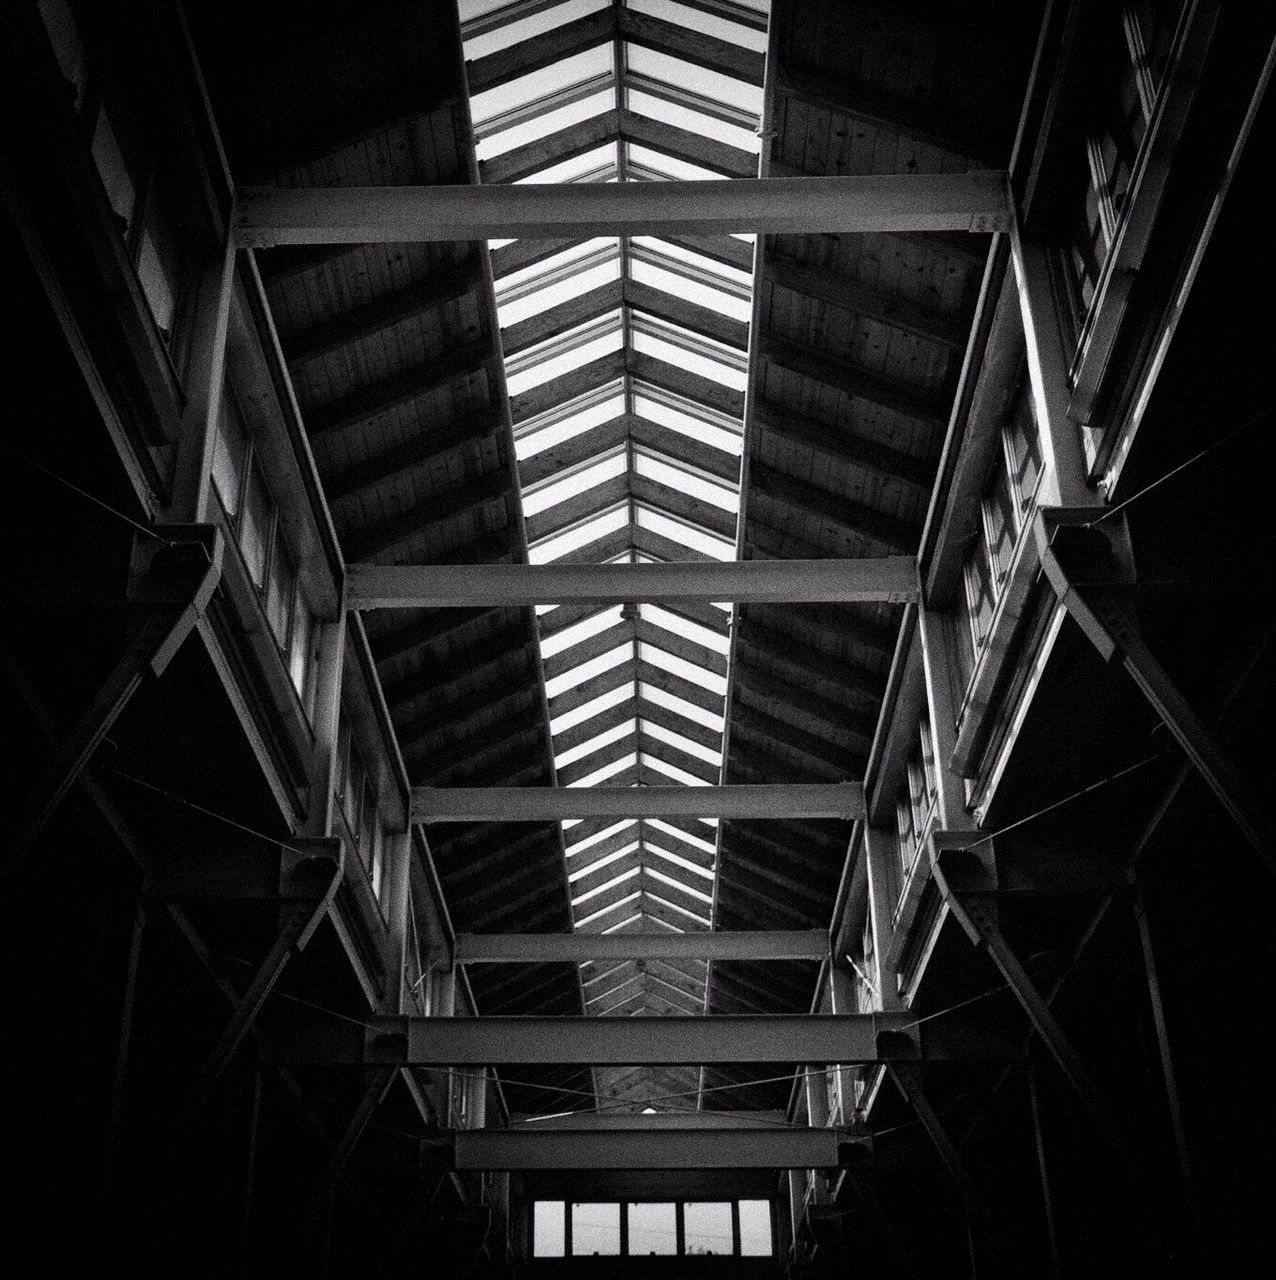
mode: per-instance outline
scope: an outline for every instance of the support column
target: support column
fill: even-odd
[[[248,1143],[245,1166],[244,1187],[240,1219],[239,1260],[239,1275],[246,1278],[251,1274],[250,1251],[252,1220],[252,1210],[255,1191],[258,1139],[259,1135],[262,1080],[261,1068],[259,1064],[254,1071],[249,1123]]]
[[[885,1011],[895,1011],[903,1008],[898,986],[897,975],[886,967],[885,958],[890,953],[893,941],[892,919],[896,903],[896,886],[898,879],[895,869],[897,858],[895,842],[890,834],[879,829],[865,826],[864,841],[869,893],[869,905],[874,942],[873,972],[869,975],[877,985],[881,1007]]]
[[[1028,1016],[1032,1026],[1058,1064],[1096,1130],[1123,1171],[1137,1200],[1142,1204],[1150,1224],[1158,1223],[1152,1196],[1152,1184],[1141,1160],[1135,1154],[1138,1148],[1126,1133],[1126,1128],[1090,1076],[1076,1050],[1053,1015],[1046,1000],[1011,949],[999,927],[995,898],[991,892],[964,891],[949,881],[957,879],[954,872],[945,873],[937,863],[934,874],[943,897],[971,941],[987,953]]]
[[[211,471],[225,380],[225,362],[231,298],[235,275],[236,247],[229,235],[218,256],[204,266],[196,291],[189,357],[184,384],[187,400],[182,416],[181,436],[178,445],[170,518],[189,522],[206,522],[211,512]]]
[[[109,1201],[117,1175],[123,1114],[126,1097],[127,1074],[136,991],[146,919],[146,905],[140,898],[135,906],[121,1008],[120,1020],[105,1143],[104,1180],[103,1191],[105,1200]]]
[[[410,906],[410,880],[412,849],[411,833],[406,831],[387,836],[386,851],[388,861],[386,911],[390,941],[390,957],[397,970],[397,978],[388,989],[383,1013],[410,1013],[405,979],[409,941],[411,934],[408,917]]]
[[[1042,446],[1043,472],[1041,504],[1084,506],[1097,504],[1098,494],[1089,487],[1080,428],[1067,417],[1070,394],[1068,375],[1070,360],[1064,343],[1054,299],[1048,245],[1038,240],[1024,237],[1017,219],[1012,221],[1010,244],[1024,332],[1034,411]]]
[[[1053,1199],[1043,1133],[1038,1087],[1036,1062],[1030,1051],[1027,1070],[1028,1090],[1047,1230],[1054,1280],[1061,1280],[1062,1274]]]
[[[1176,1075],[1162,1000],[1158,971],[1145,901],[1142,892],[1136,887],[1133,903],[1133,909],[1139,932],[1151,1005],[1176,1152],[1187,1220],[1186,1225],[1193,1252],[1199,1242],[1201,1228],[1200,1213],[1181,1107]]]

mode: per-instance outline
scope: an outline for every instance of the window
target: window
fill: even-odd
[[[535,1201],[533,1209],[533,1232],[532,1251],[534,1257],[563,1257],[565,1253],[565,1205],[563,1201]]]
[[[733,1253],[732,1205],[728,1202],[690,1202],[684,1205],[684,1248],[687,1255],[728,1255]]]
[[[653,1203],[632,1203],[627,1206],[628,1253],[633,1256],[675,1255],[678,1251],[677,1232],[677,1206],[671,1202]]]
[[[620,1204],[581,1203],[572,1204],[572,1216],[571,1239],[573,1256],[614,1256],[621,1254],[620,1239]]]
[[[771,1201],[758,1199],[737,1201],[567,1202],[559,1200],[536,1200],[532,1207],[532,1256],[539,1258],[634,1256],[643,1257],[685,1256],[689,1257],[772,1256],[774,1249]]]
[[[1079,152],[1073,159],[1071,214],[1064,231],[1066,241],[1064,287],[1078,334],[1094,300],[1103,267],[1124,218],[1137,161],[1164,78],[1178,15],[1183,6],[1178,0],[1152,0],[1148,3],[1115,5],[1098,9],[1088,56],[1087,82],[1095,86]]]
[[[366,766],[357,746],[350,721],[343,715],[339,723],[335,793],[344,822],[347,841],[356,853],[366,872],[375,896],[380,900],[383,881],[385,833],[380,814],[377,792],[372,773]]]
[[[173,209],[172,181],[149,139],[132,125],[128,102],[118,87],[128,77],[99,64],[92,48],[86,48],[66,0],[40,0],[39,8],[56,58],[73,91],[74,109],[82,116],[90,153],[155,325],[166,347],[173,351],[178,330],[185,272],[179,241],[173,231],[180,221]]]
[[[307,716],[312,711],[314,624],[297,572],[278,526],[277,510],[253,454],[253,446],[234,401],[232,390],[227,384],[222,398],[211,468],[212,483],[253,584],[258,590],[266,617],[284,663]]]
[[[741,1256],[770,1256],[773,1252],[771,1212],[770,1202],[765,1200],[742,1200],[738,1203],[740,1251]]]

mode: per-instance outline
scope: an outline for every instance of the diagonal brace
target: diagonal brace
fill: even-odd
[[[3,870],[4,877],[14,873],[147,676],[159,678],[200,619],[219,581],[223,546],[221,531],[214,526],[180,526],[159,530],[159,544],[135,550],[134,563],[143,555],[143,568],[131,575],[129,598],[146,609],[134,622],[123,653],[66,739],[30,801],[26,815]]]
[[[277,937],[236,1007],[217,1042],[205,1061],[182,1107],[174,1130],[179,1135],[188,1134],[194,1126],[241,1042],[251,1029],[257,1016],[292,956],[303,950],[328,911],[344,873],[344,844],[334,840],[336,854],[331,881],[322,897],[315,903],[293,903],[284,908]]]
[[[1042,567],[1061,603],[1107,662],[1119,658],[1129,675],[1270,871],[1276,873],[1276,827],[1269,812],[1220,748],[1215,738],[1145,643],[1127,596],[1135,578],[1124,519],[1099,527],[1091,510],[1049,509],[1038,513],[1036,532]]]

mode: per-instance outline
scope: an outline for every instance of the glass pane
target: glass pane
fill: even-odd
[[[312,626],[310,612],[301,593],[295,595],[289,657],[289,671],[296,690],[305,706],[310,662],[310,647]]]
[[[572,1208],[572,1256],[588,1256],[593,1255],[614,1256],[620,1253],[620,1204],[599,1204],[574,1202]]]
[[[230,403],[228,390],[223,393],[220,408],[217,436],[212,464],[212,479],[225,510],[232,518],[238,511],[243,474],[247,455],[247,440],[234,410]]]
[[[136,198],[135,188],[113,127],[105,111],[100,111],[94,134],[91,151],[108,198],[119,220],[121,231],[126,234],[133,215]]]
[[[734,1252],[731,1207],[730,1202],[689,1202],[684,1205],[684,1231],[685,1253],[689,1255],[730,1255]]]
[[[286,649],[288,642],[288,631],[295,588],[295,574],[286,556],[280,547],[272,561],[266,592],[266,613],[277,641],[281,647]]]
[[[564,1201],[535,1201],[533,1212],[533,1255],[537,1257],[563,1257],[565,1252]]]
[[[739,1202],[740,1251],[743,1256],[768,1256],[772,1254],[771,1211],[770,1202],[765,1200],[743,1200]]]
[[[256,586],[262,587],[269,551],[273,511],[268,492],[259,473],[253,467],[248,478],[240,536],[240,544],[251,578]]]
[[[643,1256],[677,1254],[676,1226],[676,1206],[672,1203],[630,1203],[628,1207],[628,1254]]]

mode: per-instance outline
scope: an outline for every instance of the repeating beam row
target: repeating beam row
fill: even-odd
[[[638,932],[607,934],[458,934],[453,956],[455,964],[534,962],[569,962],[665,959],[761,960],[824,960],[829,952],[829,937],[825,930],[798,930],[790,931],[757,931],[665,933]]]
[[[717,786],[483,787],[414,787],[411,792],[410,819],[419,822],[541,822],[596,818],[626,819],[688,818],[749,819],[861,819],[865,813],[863,786],[858,781],[827,784],[744,784]]]
[[[909,555],[858,559],[720,562],[700,561],[627,564],[469,564],[416,566],[350,565],[346,577],[346,604],[351,609],[407,608],[496,607],[583,602],[597,605],[684,600],[747,603],[816,603],[913,602],[918,599],[919,583],[915,559]]]
[[[500,1016],[467,1018],[377,1017],[362,1025],[336,1020],[308,1021],[275,1028],[264,1051],[271,1061],[301,1065],[412,1065],[429,1067],[480,1065],[686,1066],[763,1063],[818,1064],[870,1064],[905,1061],[963,1062],[1004,1061],[1020,1052],[1017,1047],[949,1020],[919,1024],[913,1015],[904,1012],[836,1015],[730,1015],[665,1018],[603,1018],[559,1016]]]
[[[991,170],[957,174],[866,175],[668,182],[308,188],[248,188],[240,193],[233,216],[234,234],[242,247],[355,243],[413,243],[488,239],[590,237],[601,235],[775,233],[991,232],[1008,230],[1010,206],[1005,172]]]

